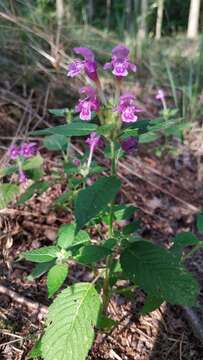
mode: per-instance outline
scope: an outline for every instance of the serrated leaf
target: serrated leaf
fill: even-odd
[[[92,123],[88,123],[83,121],[77,121],[67,125],[61,125],[47,129],[33,131],[32,135],[36,136],[56,134],[60,134],[66,136],[66,137],[81,136],[87,135],[93,131],[96,131],[97,127],[97,125]]]
[[[25,252],[23,252],[21,256],[27,260],[33,262],[41,263],[46,262],[48,262],[56,258],[57,258],[57,254],[59,253],[59,248],[56,246],[46,246],[40,248]]]
[[[31,199],[34,194],[37,193],[40,195],[48,189],[50,185],[49,184],[47,181],[40,181],[36,182],[26,189],[26,191],[22,194],[17,202],[18,205],[22,204]]]
[[[44,360],[85,360],[94,338],[94,326],[96,326],[100,311],[100,298],[93,285],[89,283],[79,283],[69,287],[60,293],[49,308],[47,321],[46,324],[45,334],[42,339],[42,354]]]
[[[0,184],[0,209],[6,208],[9,203],[13,201],[16,197],[18,193],[19,189],[19,187],[15,184]]]
[[[52,134],[54,135],[47,136],[43,141],[43,143],[44,147],[51,151],[60,151],[64,149],[66,149],[67,145],[67,137],[63,135],[57,134]]]
[[[89,245],[82,247],[79,252],[74,258],[77,262],[84,264],[89,265],[96,263],[98,261],[99,261],[110,254],[111,254],[111,251],[107,248],[103,246],[93,245]]]
[[[81,229],[87,222],[98,215],[100,211],[104,209],[115,197],[119,189],[121,184],[119,179],[113,175],[109,177],[101,177],[91,186],[85,189],[80,191],[76,199],[75,208],[75,213],[77,225],[77,229]]]
[[[71,246],[74,240],[75,236],[76,225],[74,224],[64,224],[59,227],[58,237],[57,244],[62,248],[66,249]]]
[[[39,339],[35,344],[28,355],[28,359],[36,359],[40,357],[41,357],[42,354],[41,349],[41,339]]]
[[[30,274],[27,278],[28,280],[32,280],[38,278],[44,274],[52,267],[55,265],[55,260],[53,260],[53,261],[41,263],[38,263],[34,268]]]
[[[202,213],[198,213],[200,214],[197,214],[196,220],[197,230],[201,233],[203,233],[203,215]]]
[[[172,304],[177,304],[191,306],[195,303],[199,290],[197,282],[193,277],[177,260],[170,252],[162,248],[147,241],[137,241],[124,250],[121,255],[121,265],[123,270],[133,282],[148,293],[156,297],[158,296]]]
[[[48,293],[49,297],[53,296],[54,293],[61,287],[65,280],[68,274],[68,269],[67,265],[63,264],[57,264],[51,268],[48,273],[47,280]]]

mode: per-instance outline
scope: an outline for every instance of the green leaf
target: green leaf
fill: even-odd
[[[64,149],[66,149],[68,143],[67,141],[67,137],[63,135],[57,134],[52,134],[54,135],[47,136],[43,141],[43,143],[44,147],[51,151],[60,151]]]
[[[17,202],[18,205],[25,203],[27,201],[32,198],[32,197],[35,193],[39,193],[37,194],[40,195],[48,189],[50,185],[49,184],[47,181],[39,181],[37,182],[36,182],[26,189],[26,191],[22,194]]]
[[[97,322],[97,329],[108,331],[112,329],[112,327],[116,326],[118,323],[118,321],[116,321],[108,317],[101,313]]]
[[[28,170],[31,170],[36,168],[40,168],[43,164],[43,157],[42,159],[41,155],[38,155],[33,157],[29,159],[28,159],[24,162],[22,166],[24,171]]]
[[[90,242],[90,238],[88,233],[86,231],[82,230],[80,230],[76,235],[72,244],[71,248],[76,246],[80,246],[86,244]]]
[[[121,255],[121,265],[123,270],[133,282],[149,294],[167,301],[172,304],[177,304],[191,306],[195,303],[199,290],[197,282],[189,272],[178,262],[176,258],[166,250],[147,241],[137,241],[124,250]]]
[[[60,109],[50,109],[47,111],[55,116],[60,117],[64,117],[69,111],[69,109],[67,108],[64,108]]]
[[[48,293],[49,297],[53,296],[54,293],[61,287],[65,280],[68,274],[68,269],[67,265],[63,264],[57,264],[51,268],[48,273],[47,280]]]
[[[76,199],[75,208],[75,213],[77,225],[77,229],[81,228],[90,220],[98,215],[100,211],[104,209],[115,197],[119,189],[121,184],[119,179],[113,175],[109,177],[101,177],[91,186],[85,189],[80,191]]]
[[[197,237],[191,232],[180,232],[182,233],[178,233],[173,240],[174,242],[173,246],[170,248],[170,252],[176,256],[181,257],[184,247],[190,246],[198,244],[199,241]]]
[[[30,274],[27,278],[28,280],[32,280],[38,278],[44,274],[52,267],[55,265],[55,260],[53,260],[53,261],[41,263],[38,263],[34,268]]]
[[[117,244],[117,240],[114,238],[110,238],[106,240],[103,244],[104,247],[110,250],[112,250],[116,245]]]
[[[94,339],[94,326],[96,326],[98,317],[100,312],[100,298],[93,285],[89,283],[79,283],[69,287],[60,293],[49,308],[47,321],[46,324],[45,334],[42,339],[42,354],[44,360],[85,360]]]
[[[196,220],[197,228],[197,229],[199,233],[203,233],[203,214],[201,213],[197,214]]]
[[[0,184],[0,209],[6,208],[7,206],[10,202],[14,201],[19,191],[19,187],[17,185],[13,184]]]
[[[99,261],[110,254],[111,254],[111,251],[107,248],[103,246],[92,245],[88,245],[83,247],[82,247],[79,252],[74,258],[77,262],[88,265],[94,264],[95,262]]]
[[[123,228],[123,233],[124,235],[128,235],[133,233],[139,229],[140,227],[140,223],[137,219],[137,221],[135,221],[127,225]]]
[[[57,258],[57,254],[59,253],[59,248],[56,246],[46,246],[40,248],[25,252],[22,253],[22,257],[29,261],[39,263],[48,262],[56,258]]]
[[[58,207],[62,207],[62,208],[66,207],[70,202],[71,204],[72,196],[73,198],[73,193],[71,191],[67,191],[65,192],[57,198],[54,202],[54,206]]]
[[[58,237],[57,244],[62,248],[66,249],[71,246],[74,240],[75,236],[76,225],[74,224],[64,224],[59,227]]]
[[[160,136],[159,134],[151,132],[149,132],[144,134],[143,134],[139,136],[139,142],[142,143],[147,143],[152,142],[158,139]]]
[[[41,349],[41,337],[35,344],[28,355],[28,359],[35,359],[41,357],[42,354]]]
[[[64,171],[65,173],[70,175],[71,174],[76,174],[80,171],[79,170],[78,166],[77,166],[73,164],[68,164],[70,163],[64,165]]]
[[[156,296],[149,294],[151,295],[148,295],[144,305],[141,310],[140,312],[143,316],[144,315],[151,312],[160,307],[160,306],[163,302],[163,300]]]
[[[6,168],[1,168],[0,171],[0,177],[7,176],[12,174],[18,171],[18,166],[10,166]]]
[[[138,209],[133,206],[125,205],[114,205],[114,216],[117,221],[126,220],[130,218],[130,217],[134,215],[134,214],[137,210]]]
[[[128,128],[126,130],[125,128],[121,136],[121,139],[125,139],[129,137],[137,137],[138,133],[138,129],[134,128],[136,129],[132,129]]]
[[[81,136],[87,135],[93,131],[96,131],[97,127],[97,125],[92,123],[88,123],[83,121],[77,121],[67,125],[61,125],[47,129],[39,130],[33,132],[32,135],[37,136],[45,135],[58,134],[66,136],[66,137]]]

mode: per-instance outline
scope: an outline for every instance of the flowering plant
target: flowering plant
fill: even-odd
[[[137,67],[129,61],[129,49],[123,45],[117,45],[112,52],[112,60],[104,65],[104,70],[111,70],[115,81],[115,95],[111,98],[107,98],[100,80],[94,55],[91,50],[82,47],[74,49],[75,54],[84,57],[73,62],[68,66],[68,76],[73,77],[84,74],[89,84],[80,89],[81,98],[74,109],[80,118],[73,118],[73,112],[67,109],[50,111],[55,115],[67,117],[67,124],[52,128],[35,131],[33,135],[44,136],[43,145],[51,151],[62,151],[64,172],[68,182],[67,190],[58,200],[58,204],[65,205],[70,204],[74,209],[75,223],[61,225],[58,231],[56,242],[52,245],[25,252],[20,257],[37,264],[31,275],[33,279],[47,273],[48,297],[56,296],[49,309],[44,332],[30,356],[35,357],[37,352],[44,360],[81,360],[85,359],[94,339],[94,330],[99,329],[108,330],[117,324],[108,316],[108,305],[113,294],[118,292],[118,279],[125,279],[125,288],[134,291],[135,287],[140,287],[146,295],[146,300],[141,312],[144,313],[152,311],[165,301],[174,304],[194,305],[198,292],[197,282],[184,266],[182,254],[185,246],[197,246],[198,240],[192,236],[178,236],[174,239],[173,246],[168,250],[140,237],[138,221],[130,221],[137,209],[130,204],[117,204],[117,198],[121,185],[117,172],[118,160],[127,153],[135,151],[139,141],[146,142],[153,140],[162,128],[155,123],[138,119],[142,110],[137,105],[135,95],[130,92],[121,92],[123,80],[130,71],[135,72]],[[44,191],[50,186],[40,180],[42,173],[38,172],[42,164],[36,143],[25,144],[8,149],[10,158],[16,165],[2,170],[1,174],[7,176],[19,169],[19,181],[24,183],[32,178],[33,183],[18,200],[18,204],[29,199],[37,190]],[[79,282],[66,287],[61,293],[59,290],[68,276],[70,266],[73,261],[86,267],[91,272],[92,282]],[[76,158],[71,158],[71,138],[84,135],[87,153]],[[92,227],[97,227],[104,222],[108,229],[100,237],[100,241],[94,242],[90,237]],[[107,168],[101,167],[93,160],[96,150],[105,155]],[[164,92],[159,91],[156,98],[165,104]],[[101,174],[93,180],[92,174]]]

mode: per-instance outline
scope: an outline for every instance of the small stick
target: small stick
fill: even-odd
[[[38,317],[39,319],[45,315],[46,315],[48,311],[48,307],[39,303],[33,301],[28,299],[12,290],[11,290],[6,287],[2,285],[0,285],[0,293],[8,296],[14,301],[20,304],[27,306],[27,308],[31,311],[38,313]]]

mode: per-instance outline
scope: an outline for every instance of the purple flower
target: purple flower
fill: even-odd
[[[130,136],[130,137],[127,138],[121,141],[121,147],[124,151],[129,153],[133,151],[137,148],[138,144],[138,140],[135,138]]]
[[[20,155],[24,157],[24,158],[28,158],[32,156],[36,155],[36,154],[38,150],[37,144],[33,142],[29,143],[25,143],[21,144],[20,149]]]
[[[94,151],[96,147],[102,144],[102,141],[100,136],[99,134],[98,136],[96,132],[92,132],[88,138],[86,139],[86,143],[89,145],[91,150]]]
[[[20,183],[25,184],[26,183],[28,179],[25,173],[21,168],[19,171],[19,177],[18,175],[19,181]]]
[[[117,46],[112,50],[112,60],[104,65],[104,69],[107,70],[112,69],[112,73],[118,77],[121,78],[128,75],[128,71],[131,71],[136,72],[136,65],[131,63],[129,60],[129,50],[125,45],[121,44]]]
[[[161,89],[159,89],[156,95],[156,99],[159,100],[164,100],[165,98],[165,94],[163,90]]]
[[[135,96],[131,93],[126,93],[120,97],[120,100],[118,106],[114,110],[121,114],[121,117],[122,121],[128,123],[137,121],[138,117],[136,113],[141,112],[142,110],[136,107],[135,104]]]
[[[74,159],[73,162],[74,165],[79,167],[81,165],[81,161],[78,159]]]
[[[93,87],[89,86],[84,86],[86,87],[81,88],[80,93],[86,95],[85,98],[79,100],[79,101],[75,108],[75,111],[80,113],[80,119],[86,121],[91,120],[92,111],[94,111],[98,112],[99,110],[99,102],[96,91]]]
[[[78,55],[82,55],[84,59],[85,60],[81,60],[77,59],[73,62],[69,64],[68,71],[68,76],[73,77],[79,75],[83,70],[87,76],[92,80],[94,81],[98,81],[97,68],[96,63],[93,52],[89,49],[84,47],[79,47],[73,49],[76,54]]]
[[[15,160],[20,156],[20,152],[18,146],[14,145],[11,145],[8,150],[8,157],[9,155],[10,159]]]

